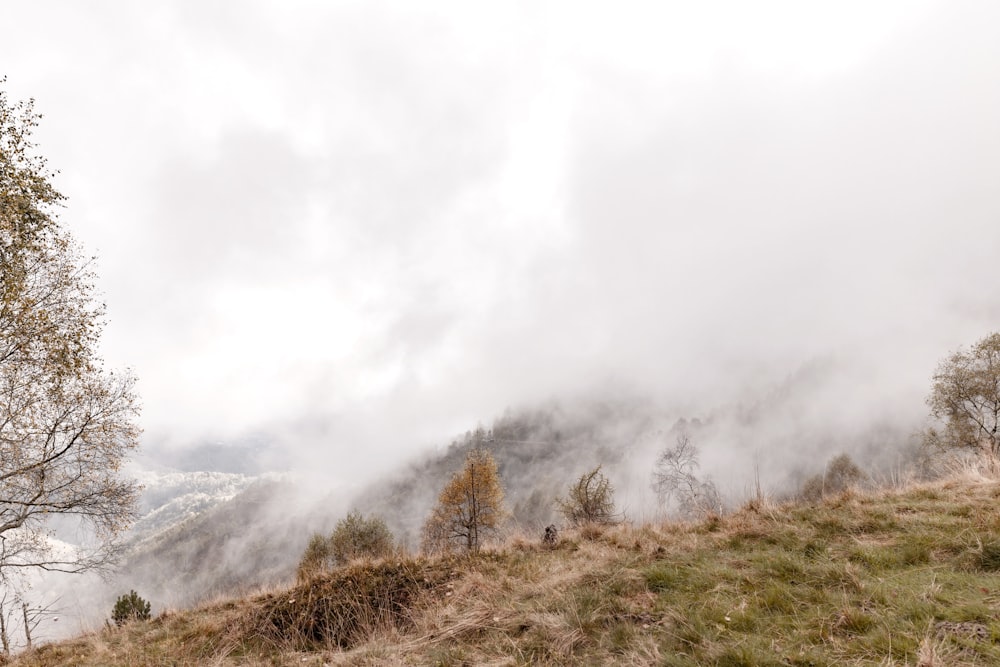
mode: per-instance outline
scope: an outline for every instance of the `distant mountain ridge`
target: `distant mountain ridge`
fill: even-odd
[[[232,500],[256,481],[258,477],[232,473],[202,471],[198,472],[164,472],[140,471],[134,475],[137,481],[144,487],[140,500],[140,517],[130,529],[128,541],[132,544],[137,544],[149,539],[157,534],[220,504]]]

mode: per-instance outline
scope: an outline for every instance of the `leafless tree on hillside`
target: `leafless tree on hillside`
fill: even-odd
[[[686,434],[677,435],[676,445],[662,451],[658,458],[652,475],[653,479],[652,485],[662,503],[667,504],[672,500],[676,502],[678,512],[683,516],[689,518],[714,512],[721,513],[722,509],[721,497],[715,485],[711,480],[698,478],[693,472],[699,467],[697,448]]]

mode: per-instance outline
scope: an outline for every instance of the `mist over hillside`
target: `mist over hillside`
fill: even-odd
[[[847,488],[823,498],[778,503],[758,498],[723,516],[713,514],[694,521],[585,526],[564,530],[551,545],[517,537],[472,554],[407,555],[354,562],[291,584],[105,628],[18,655],[9,662],[20,667],[205,664],[238,665],[509,664],[571,665],[582,664],[679,665],[998,665],[996,580],[1000,565],[1000,549],[994,505],[1000,491],[995,460],[970,460],[941,479],[874,489]]]
[[[756,483],[773,496],[794,492],[805,477],[821,472],[825,463],[838,454],[849,453],[869,475],[886,478],[914,461],[915,435],[923,422],[924,405],[910,394],[879,396],[868,383],[868,368],[832,358],[805,365],[786,379],[739,403],[710,406],[698,411],[621,391],[571,397],[508,409],[426,449],[412,459],[386,463],[379,473],[353,487],[337,487],[335,469],[324,477],[325,460],[310,471],[297,470],[277,478],[204,476],[203,481],[238,494],[222,495],[207,510],[142,543],[123,571],[128,581],[147,586],[152,595],[169,589],[172,604],[187,603],[202,596],[290,578],[311,532],[328,532],[351,509],[382,516],[403,546],[416,550],[422,525],[445,482],[459,469],[469,448],[488,447],[497,459],[511,517],[508,529],[534,533],[557,518],[553,502],[579,474],[600,464],[615,486],[618,505],[632,521],[666,518],[672,509],[661,506],[651,487],[651,473],[658,454],[684,432],[700,450],[699,476],[714,481],[728,504],[735,505],[747,497]],[[183,573],[182,580],[172,582],[165,569]],[[148,567],[158,572],[155,579],[142,579]],[[243,456],[239,447],[231,455]]]
[[[485,422],[371,484],[353,499],[353,508],[382,516],[404,544],[413,549],[419,544],[419,529],[449,477],[460,468],[467,452],[476,446],[489,449],[497,460],[514,528],[534,533],[551,521],[558,521],[553,502],[582,473],[600,464],[615,486],[618,505],[633,521],[667,517],[671,509],[660,504],[651,487],[651,473],[658,454],[685,433],[700,451],[699,477],[714,480],[728,505],[736,504],[748,497],[758,482],[768,494],[779,496],[795,492],[805,477],[821,472],[826,462],[842,452],[851,455],[871,477],[886,479],[914,463],[923,407],[890,395],[876,401],[871,388],[859,380],[859,367],[828,360],[808,365],[759,396],[748,396],[746,401],[690,413],[690,408],[661,405],[647,398],[619,396],[608,398],[582,397],[504,411],[491,422]]]
[[[159,610],[186,607],[213,598],[290,582],[309,537],[316,532],[327,534],[352,508],[382,517],[400,543],[411,551],[419,548],[421,527],[447,480],[460,468],[469,449],[484,446],[496,457],[510,515],[505,533],[523,533],[532,539],[550,522],[562,524],[553,503],[579,475],[599,464],[614,485],[617,505],[631,522],[653,521],[671,516],[673,507],[661,505],[651,487],[651,473],[659,453],[683,433],[700,449],[699,478],[713,480],[730,508],[749,497],[757,483],[772,497],[794,493],[805,477],[819,473],[831,458],[845,452],[876,480],[896,476],[914,460],[915,436],[923,421],[924,405],[913,395],[880,394],[870,381],[871,367],[831,358],[804,365],[784,379],[738,402],[695,409],[620,390],[580,394],[507,409],[433,445],[407,460],[387,461],[378,472],[352,486],[337,485],[334,464],[322,460],[310,470],[249,474],[214,470],[182,471],[157,462],[154,447],[133,473],[144,486],[140,517],[130,533],[128,550],[120,568],[108,579],[65,577],[38,585],[32,594],[38,599],[60,598],[64,625],[46,630],[54,637],[101,625],[117,595],[135,588]],[[281,440],[261,438],[252,445],[214,442],[167,456],[231,471],[268,457]]]
[[[843,453],[875,480],[900,478],[913,462],[934,363],[1000,324],[996,285],[1000,178],[1000,3],[890,0],[882,3],[571,3],[256,3],[207,5],[169,0],[153,12],[119,0],[95,5],[45,0],[11,5],[3,15],[11,26],[45,26],[44,30],[8,30],[0,41],[0,79],[13,100],[35,99],[45,118],[33,139],[69,205],[61,216],[94,271],[103,360],[138,377],[143,443],[126,472],[145,487],[120,565],[106,577],[33,574],[15,582],[32,604],[54,604],[62,620],[39,629],[41,639],[102,625],[116,597],[134,588],[160,611],[289,581],[312,533],[329,533],[351,509],[382,517],[404,549],[418,549],[421,529],[441,490],[472,447],[489,448],[498,463],[510,518],[503,531],[534,539],[548,523],[562,524],[553,504],[581,474],[599,465],[614,485],[618,510],[637,524],[677,515],[650,487],[657,456],[683,435],[698,449],[698,478],[712,482],[729,508],[756,492],[785,497]],[[92,540],[75,516],[52,519],[46,539],[63,553]]]

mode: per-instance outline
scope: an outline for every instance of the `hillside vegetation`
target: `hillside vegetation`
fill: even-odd
[[[13,660],[15,667],[126,665],[624,664],[648,665],[1000,665],[1000,515],[996,512],[1000,486],[995,477],[966,472],[949,480],[876,493],[848,491],[819,503],[773,506],[763,500],[751,501],[734,513],[694,523],[582,528],[563,532],[555,547],[542,546],[537,538],[512,538],[499,548],[474,555],[359,562],[294,587],[179,611],[38,648]]]
[[[351,508],[382,517],[397,538],[413,550],[420,545],[420,529],[435,505],[438,494],[473,449],[488,449],[496,460],[513,523],[537,532],[558,519],[557,497],[565,492],[568,484],[599,465],[619,492],[617,501],[631,511],[651,511],[656,505],[650,474],[664,450],[675,445],[679,436],[688,436],[693,447],[705,455],[695,472],[699,480],[717,479],[725,506],[742,502],[753,471],[763,486],[779,494],[795,494],[809,476],[823,473],[827,457],[843,452],[862,467],[866,474],[877,479],[896,473],[915,459],[912,436],[919,423],[885,421],[854,429],[831,423],[813,424],[800,415],[815,412],[804,407],[807,399],[819,401],[814,392],[833,371],[792,377],[775,392],[740,405],[727,405],[699,418],[660,408],[639,399],[555,401],[530,408],[510,409],[487,425],[474,429],[420,458],[402,463],[396,470],[362,489],[351,501]],[[766,437],[768,450],[759,456],[754,443]],[[816,434],[837,432],[836,440]]]
[[[314,533],[327,535],[348,510],[383,519],[397,542],[413,552],[421,547],[421,530],[446,484],[472,450],[483,447],[495,457],[504,491],[508,522],[535,536],[560,518],[556,500],[568,491],[567,484],[599,465],[618,491],[617,507],[636,516],[651,516],[657,506],[649,472],[664,448],[674,443],[679,430],[691,434],[693,444],[707,453],[714,446],[726,448],[725,466],[733,465],[729,485],[720,489],[728,502],[739,503],[746,495],[746,481],[757,462],[745,459],[753,453],[732,444],[754,439],[732,434],[732,419],[756,428],[754,419],[728,416],[726,410],[702,420],[680,420],[636,399],[603,402],[579,400],[507,411],[484,428],[474,429],[412,459],[395,461],[391,472],[349,490],[332,483],[327,494],[317,496],[291,477],[228,475],[202,472],[144,475],[143,516],[128,537],[128,548],[110,586],[98,581],[67,581],[65,587],[75,589],[64,597],[84,600],[79,617],[99,618],[120,594],[134,588],[152,603],[154,608],[194,606],[212,598],[239,596],[254,588],[293,580],[298,562]],[[777,493],[793,493],[809,475],[820,474],[820,492],[829,481],[822,459],[811,452],[809,464],[796,467],[789,456],[781,452],[763,458],[759,469],[762,485]],[[862,443],[846,438],[843,448],[875,479],[889,473]],[[895,440],[882,431],[869,433],[882,452],[893,451],[896,460],[908,458]],[[706,456],[705,467],[696,471],[700,478],[726,478],[715,459]],[[785,411],[766,401],[756,406],[757,418],[779,419]],[[806,433],[795,432],[802,450],[817,446]],[[61,623],[76,626],[72,610],[63,609]],[[236,458],[253,457],[253,451],[237,445]],[[199,458],[180,463],[189,468],[203,462]],[[209,446],[208,461],[222,456]],[[724,445],[715,438],[721,431],[727,434]]]

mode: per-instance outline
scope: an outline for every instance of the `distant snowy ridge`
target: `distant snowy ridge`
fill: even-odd
[[[140,503],[140,516],[129,532],[129,541],[136,545],[207,510],[231,500],[255,482],[273,475],[254,476],[232,473],[210,472],[168,472],[136,471],[135,478],[143,487]]]

